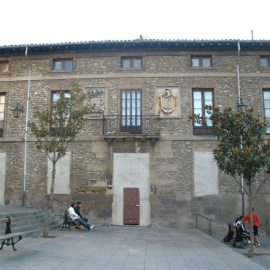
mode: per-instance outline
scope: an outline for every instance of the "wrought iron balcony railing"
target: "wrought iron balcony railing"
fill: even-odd
[[[4,121],[5,120],[0,120],[0,137],[3,137]]]
[[[158,116],[154,115],[127,116],[117,115],[104,115],[103,120],[103,135],[106,137],[133,137],[138,136],[140,137],[159,138],[160,128],[160,122]]]

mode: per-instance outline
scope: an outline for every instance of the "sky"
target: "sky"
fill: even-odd
[[[250,40],[252,36],[251,32],[253,29],[253,38],[257,40],[261,39],[270,40],[270,0],[181,0],[88,0],[0,0],[1,25],[0,30],[0,46],[5,45],[34,44],[110,40],[133,40],[142,36],[147,39],[239,39]]]

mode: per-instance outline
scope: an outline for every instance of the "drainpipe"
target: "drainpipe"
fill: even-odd
[[[237,42],[238,47],[238,51],[237,68],[237,75],[238,93],[238,103],[240,106],[241,102],[241,96],[240,79],[240,71],[239,67],[240,53],[241,48],[240,47],[240,42]],[[243,174],[240,176],[241,180],[241,186],[242,204],[242,214],[244,217],[245,213],[245,206],[244,195],[245,197],[244,190],[244,181]],[[240,146],[241,150],[243,149],[242,140],[242,135],[240,139],[241,140],[241,144]]]
[[[27,171],[27,159],[28,141],[28,128],[29,110],[30,92],[31,80],[32,66],[29,60],[28,55],[28,47],[27,45],[25,52],[25,56],[28,63],[29,68],[28,83],[27,102],[26,112],[25,131],[25,141],[24,160],[24,173],[23,192],[23,207],[25,207],[26,195],[26,189]]]
[[[238,104],[240,104],[241,100],[241,96],[240,81],[240,71],[239,67],[240,53],[240,42],[237,42],[238,48],[238,52],[237,67],[237,75],[238,91]]]

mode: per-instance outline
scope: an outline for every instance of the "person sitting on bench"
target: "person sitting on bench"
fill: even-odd
[[[69,214],[71,219],[78,222],[83,225],[86,229],[91,230],[93,229],[93,225],[90,226],[85,220],[80,218],[81,217],[76,214],[74,209],[75,203],[72,203],[69,209],[68,210]]]
[[[84,217],[81,215],[81,210],[80,212],[81,208],[82,202],[79,201],[74,209],[75,212],[79,217],[87,222],[88,222],[88,219]],[[80,224],[76,226],[77,229],[81,229],[81,225]],[[95,226],[96,225],[91,225],[90,223],[90,227],[94,228]]]

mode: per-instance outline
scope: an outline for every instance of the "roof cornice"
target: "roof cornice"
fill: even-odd
[[[238,42],[240,43],[241,51],[255,51],[270,50],[270,40],[197,40],[161,40],[140,39],[136,40],[120,40],[110,41],[112,40],[100,41],[74,42],[56,43],[31,44],[9,45],[0,46],[0,54],[19,54],[24,53],[26,47],[28,47],[28,53],[62,53],[69,52],[104,51],[126,51],[137,50],[142,51],[153,50],[170,51],[168,50],[189,51],[197,50],[204,51],[230,51],[238,49]]]

